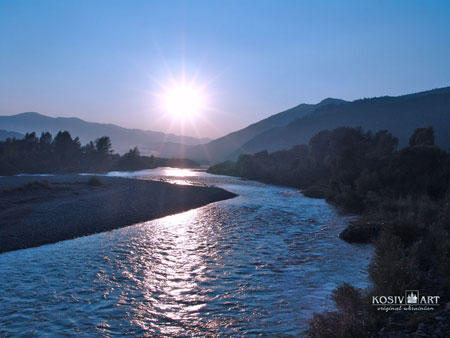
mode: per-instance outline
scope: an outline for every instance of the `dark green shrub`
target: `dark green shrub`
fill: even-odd
[[[102,183],[98,177],[96,176],[92,176],[88,181],[88,185],[93,186],[101,186],[102,184]]]
[[[370,277],[374,284],[375,294],[390,295],[402,294],[404,290],[413,289],[420,289],[423,287],[426,274],[420,267],[419,255],[420,249],[418,242],[408,247],[400,237],[387,230],[381,233],[375,242],[375,253],[369,268]]]
[[[379,325],[375,312],[371,306],[368,297],[363,294],[361,290],[346,283],[333,290],[332,297],[338,311],[330,311],[320,314],[315,313],[309,321],[309,329],[307,333],[309,337],[316,338],[356,338],[373,337],[372,333]]]
[[[10,187],[3,189],[4,194],[5,193],[24,192],[38,190],[44,189],[46,190],[50,190],[53,188],[52,186],[47,180],[43,181],[37,181],[37,180],[25,184],[20,186]]]

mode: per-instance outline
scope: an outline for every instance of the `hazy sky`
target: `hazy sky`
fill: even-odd
[[[326,97],[349,99],[386,95],[396,95],[450,85],[450,0],[340,1],[127,1],[66,0],[41,1],[0,0],[0,116],[33,111],[52,116],[75,116],[89,121],[114,123],[122,126],[212,137],[216,137],[303,102],[315,103]],[[203,87],[208,104],[201,116],[183,123],[166,115],[158,97],[173,77],[177,82],[184,73],[187,79]]]

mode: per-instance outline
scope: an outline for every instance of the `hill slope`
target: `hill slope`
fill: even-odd
[[[285,126],[271,129],[258,135],[246,143],[237,151],[232,154],[229,158],[235,158],[241,153],[255,153],[263,150],[274,151],[282,149],[287,149],[295,145],[308,143],[309,139],[318,132],[325,129],[331,129],[342,126],[357,127],[374,131],[385,129],[391,132],[398,137],[401,145],[405,145],[409,137],[416,128],[421,127],[434,126],[437,144],[447,149],[450,145],[450,87],[395,97],[382,97],[358,100],[338,105],[329,105],[317,108],[312,114],[296,120]]]
[[[6,140],[8,138],[13,138],[20,139],[24,137],[24,135],[19,133],[5,130],[0,130],[0,141]]]
[[[210,162],[214,162],[222,160],[231,153],[235,151],[254,137],[262,133],[275,127],[284,126],[297,119],[305,116],[313,112],[316,108],[332,104],[340,104],[347,101],[332,98],[328,98],[317,104],[302,104],[264,119],[235,132],[229,134],[205,144],[193,147],[187,150],[187,157],[197,160]]]
[[[89,122],[76,118],[55,118],[46,116],[36,113],[24,113],[10,116],[0,116],[0,129],[4,129],[24,134],[27,132],[35,131],[38,135],[44,131],[48,131],[55,136],[58,131],[65,130],[69,131],[74,137],[78,136],[83,144],[102,136],[110,136],[114,150],[119,153],[124,153],[134,146],[138,146],[143,154],[154,154],[160,156],[168,156],[165,152],[166,144],[170,154],[179,155],[183,154],[185,146],[191,146],[208,142],[208,139],[200,139],[156,132],[137,129],[129,129],[110,124],[105,124]]]

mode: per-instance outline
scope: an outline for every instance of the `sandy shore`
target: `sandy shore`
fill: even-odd
[[[105,177],[99,177],[103,185],[93,186],[86,183],[90,177],[74,175],[63,175],[46,177],[0,177],[0,253],[47,244],[91,234],[110,230],[203,206],[209,203],[235,197],[236,195],[219,188],[175,185],[161,182]]]

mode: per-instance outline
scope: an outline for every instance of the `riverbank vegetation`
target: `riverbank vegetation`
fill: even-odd
[[[450,333],[450,311],[445,305],[450,299],[450,154],[434,145],[434,133],[432,128],[419,128],[413,133],[407,147],[398,150],[398,139],[385,130],[374,133],[356,128],[341,127],[333,130],[322,131],[312,137],[308,145],[295,146],[291,149],[269,153],[265,151],[250,155],[241,155],[236,162],[224,162],[207,169],[211,173],[238,176],[270,183],[295,187],[303,190],[306,195],[325,198],[330,202],[346,210],[361,214],[358,230],[364,232],[364,225],[368,224],[369,238],[375,247],[375,253],[369,268],[371,287],[366,290],[359,290],[349,285],[344,285],[335,290],[332,298],[337,306],[335,310],[316,315],[310,320],[310,337],[345,337],[400,336],[407,336],[416,330],[416,334],[443,336]],[[382,312],[370,304],[373,295],[404,295],[405,290],[417,290],[426,295],[439,295],[441,305],[436,307],[436,311],[404,311]]]
[[[78,137],[73,138],[68,131],[60,131],[54,138],[47,132],[38,137],[34,132],[26,134],[23,139],[10,138],[0,142],[0,175],[13,175],[23,173],[31,174],[50,173],[100,172],[104,172],[116,170],[133,170],[150,169],[158,167],[198,167],[199,163],[186,159],[175,159],[159,158],[152,156],[142,156],[136,146],[123,156],[113,153],[110,138],[106,136],[101,137],[82,146]]]

